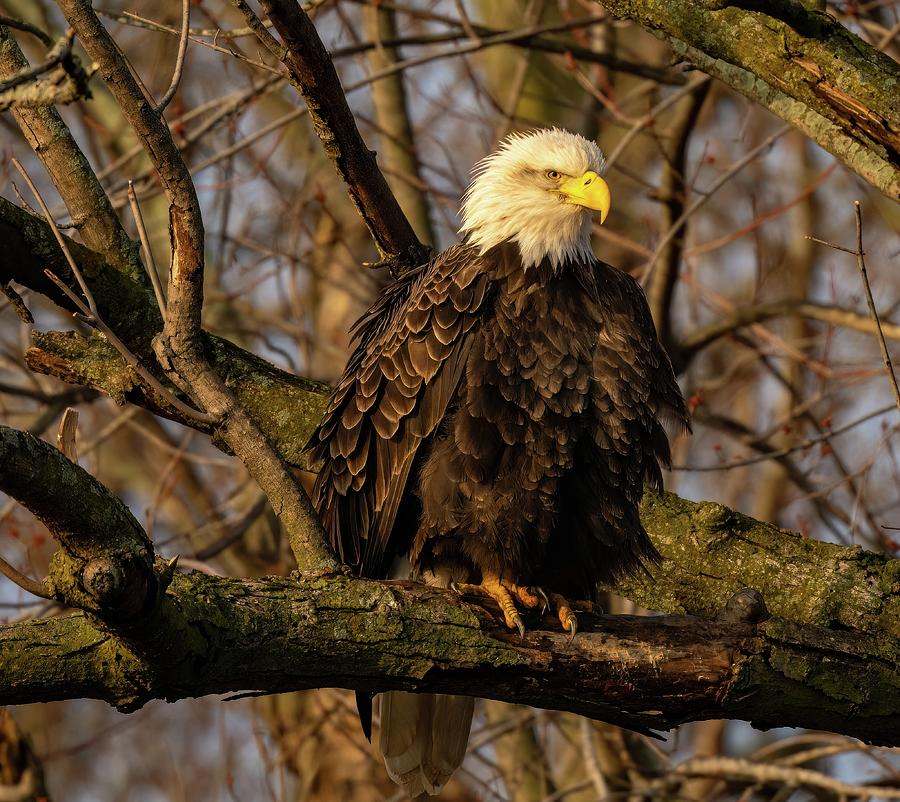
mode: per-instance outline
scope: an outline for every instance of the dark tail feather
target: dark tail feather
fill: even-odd
[[[371,744],[373,709],[373,694],[365,691],[356,691],[355,696],[359,719],[365,737]]]

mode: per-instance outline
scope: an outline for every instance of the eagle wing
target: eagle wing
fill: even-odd
[[[601,582],[638,571],[644,563],[660,559],[640,521],[639,506],[646,484],[658,492],[662,489],[662,468],[670,465],[670,449],[664,423],[690,430],[689,416],[668,355],[660,344],[643,289],[630,275],[598,262],[586,283],[586,295],[599,329],[592,356],[592,378],[590,408],[591,433],[576,444],[574,468],[561,523],[568,531],[582,560],[564,567],[571,584],[589,591]]]
[[[488,286],[482,256],[471,246],[455,245],[422,267],[388,286],[354,328],[355,347],[322,420],[307,446],[321,466],[314,489],[314,501],[340,560],[368,576],[382,576],[399,544],[391,541],[394,525],[419,446],[434,433],[445,415],[462,378],[471,337],[483,307]]]

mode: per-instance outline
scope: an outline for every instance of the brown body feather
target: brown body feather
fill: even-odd
[[[448,563],[458,567],[460,581],[479,581],[483,571],[557,592],[593,597],[597,584],[658,558],[637,516],[644,483],[661,488],[661,468],[670,458],[662,418],[688,425],[686,409],[668,358],[659,343],[642,290],[631,277],[601,262],[565,264],[555,269],[544,263],[524,271],[515,248],[501,245],[482,255],[469,245],[454,246],[386,290],[357,326],[357,346],[310,446],[321,465],[314,498],[339,556],[365,576],[384,577],[395,555],[408,552],[413,569],[433,571]]]

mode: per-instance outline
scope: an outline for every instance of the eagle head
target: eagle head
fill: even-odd
[[[504,242],[513,242],[519,247],[524,267],[532,267],[547,258],[555,268],[569,260],[594,258],[589,244],[592,213],[599,213],[600,223],[604,221],[611,205],[608,184],[600,176],[605,164],[603,154],[595,143],[577,134],[556,128],[513,134],[503,140],[498,150],[478,163],[473,172],[473,179],[464,197],[460,232],[469,242],[485,251]]]

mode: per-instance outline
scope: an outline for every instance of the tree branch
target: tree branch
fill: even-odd
[[[742,717],[760,727],[789,725],[836,731],[885,745],[900,745],[900,593],[900,560],[803,539],[712,504],[697,505],[669,496],[647,502],[643,517],[652,536],[667,558],[653,576],[616,589],[660,609],[703,607],[716,611],[714,622],[687,617],[581,616],[581,635],[572,643],[551,617],[528,622],[532,629],[523,640],[498,624],[498,614],[449,592],[409,582],[381,583],[335,575],[303,579],[236,580],[195,573],[171,577],[169,565],[151,567],[152,549],[128,510],[88,474],[42,440],[0,427],[0,486],[35,511],[63,546],[52,561],[51,584],[58,600],[92,612],[0,627],[0,705],[83,697],[102,698],[128,711],[154,698],[171,699],[249,689],[269,693],[328,685],[374,691],[397,689],[468,694],[579,713],[634,729],[667,729],[689,720]],[[765,590],[771,608],[792,617],[771,619],[758,593],[728,589],[748,578]],[[671,579],[689,571],[692,579],[679,585]]]
[[[300,568],[305,571],[333,571],[338,565],[326,542],[325,532],[303,488],[250,414],[238,402],[205,356],[200,326],[203,300],[204,254],[204,228],[198,199],[190,173],[159,110],[151,107],[125,62],[124,57],[86,0],[59,0],[59,6],[81,39],[86,50],[96,62],[116,101],[146,150],[165,189],[170,205],[170,234],[172,245],[172,260],[167,297],[167,312],[162,333],[153,341],[156,356],[169,378],[219,422],[215,429],[234,454],[238,456],[269,499],[285,529]]]
[[[869,317],[848,309],[817,304],[801,300],[783,300],[739,307],[731,314],[710,324],[701,327],[684,337],[678,351],[679,361],[686,364],[702,350],[719,339],[728,335],[741,328],[777,317],[802,317],[866,333],[877,334],[876,324]],[[900,324],[881,323],[884,336],[894,339],[900,339]]]
[[[11,113],[26,140],[43,164],[64,202],[77,230],[82,234],[87,245],[101,254],[108,263],[140,282],[145,277],[139,261],[138,246],[128,236],[116,215],[90,164],[57,110],[51,106],[34,108],[15,106]],[[7,28],[0,24],[0,79],[10,78],[28,68],[29,63]]]
[[[154,698],[176,699],[207,694],[250,690],[268,693],[327,686],[376,691],[395,689],[464,694],[575,712],[634,729],[668,729],[686,721],[714,718],[744,718],[761,727],[790,725],[837,731],[882,744],[900,744],[900,710],[896,651],[875,636],[826,630],[773,618],[758,626],[741,620],[702,621],[688,617],[581,616],[582,631],[573,643],[561,632],[532,630],[522,639],[497,626],[496,618],[450,593],[411,583],[382,583],[339,577],[297,582],[291,579],[235,580],[194,573],[174,577],[156,625],[140,636],[168,646],[151,660],[141,655],[141,641],[126,644],[81,614],[0,628],[0,703],[21,703],[83,697],[100,698],[129,711]]]
[[[420,265],[429,257],[430,249],[420,243],[377,164],[374,153],[368,149],[359,132],[332,62],[313,25],[298,3],[287,0],[261,0],[261,4],[283,41],[283,51],[276,54],[287,67],[292,82],[305,99],[317,134],[327,155],[346,184],[348,192],[372,235],[383,261],[395,271]]]
[[[647,496],[641,515],[658,548],[669,558],[651,582],[643,580],[620,587],[619,591],[647,607],[658,610],[713,616],[731,594],[747,585],[762,590],[774,614],[823,626],[835,624],[865,630],[870,624],[899,635],[900,603],[885,590],[900,580],[900,571],[885,574],[873,584],[867,579],[877,561],[879,576],[899,563],[852,550],[812,541],[786,540],[782,530],[733,513],[718,505],[696,505],[668,494],[660,499]],[[212,364],[288,463],[299,468],[309,467],[302,449],[323,414],[328,387],[287,373],[224,339],[206,335],[204,348]],[[172,419],[179,419],[135,381],[113,348],[97,336],[86,340],[72,333],[37,333],[26,360],[32,369],[107,393],[118,403],[133,402]],[[52,235],[43,221],[0,199],[0,233],[5,237],[0,257],[0,280],[14,279],[39,291],[55,292],[54,301],[68,302],[40,273]],[[136,319],[145,319],[139,300],[152,308],[149,296],[109,267],[92,251],[68,241],[102,312],[110,291],[126,299],[122,306]],[[829,321],[858,328],[874,326],[865,316],[828,308]],[[787,301],[778,305],[778,313],[811,312],[821,308]],[[838,564],[844,567],[835,577],[843,584],[830,589],[816,584]],[[792,606],[779,608],[779,586],[792,590],[784,595]],[[227,452],[229,446],[214,435],[213,443]],[[883,324],[886,336],[897,336],[890,324]],[[846,321],[830,317],[839,313],[851,315]],[[160,326],[158,317],[149,334]],[[848,596],[847,587],[858,588]]]
[[[291,374],[226,340],[203,332],[203,353],[242,407],[264,427],[266,435],[289,464],[299,467],[307,466],[302,448],[324,412],[328,387],[324,384]],[[34,347],[25,355],[31,369],[77,384],[101,390],[120,404],[130,402],[213,435],[214,442],[225,451],[232,450],[211,427],[193,424],[151,392],[125,365],[113,348],[99,335],[85,339],[74,333],[33,333]],[[0,197],[0,285],[12,280],[45,296],[66,310],[76,312],[70,300],[42,272],[47,266],[75,290],[78,285],[46,222]],[[65,241],[92,292],[102,318],[149,368],[154,362],[152,340],[162,327],[162,320],[144,287],[110,267],[97,253],[66,237]],[[283,415],[284,408],[293,410],[291,416]]]
[[[825,12],[810,11],[794,0],[777,0],[763,4],[742,4],[713,0],[597,0],[616,17],[629,18],[669,42],[676,54],[789,122],[888,197],[900,199],[900,110],[896,103],[896,88],[900,79],[900,65],[851,32]]]
[[[32,435],[0,425],[0,489],[18,501],[44,523],[62,547],[54,556],[49,584],[52,596],[68,604],[92,611],[111,621],[122,621],[143,612],[157,588],[157,577],[153,570],[153,548],[143,530],[127,507],[86,471],[68,460],[59,450]]]

